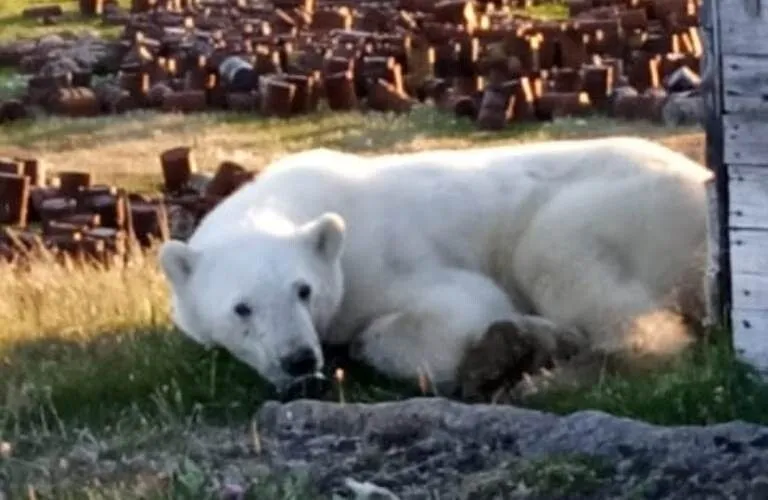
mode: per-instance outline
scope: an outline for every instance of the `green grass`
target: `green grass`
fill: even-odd
[[[64,31],[75,33],[87,31],[95,31],[106,37],[116,36],[122,28],[118,26],[107,26],[103,24],[100,18],[84,18],[79,15],[77,2],[58,0],[0,0],[0,43],[21,39],[33,38],[48,34],[57,33]],[[25,8],[40,5],[58,4],[62,6],[64,13],[55,25],[44,25],[35,19],[25,19],[20,15]],[[122,6],[127,6],[131,2],[124,0],[117,2]]]
[[[526,14],[537,18],[551,20],[560,20],[568,18],[568,3],[563,0],[543,0],[527,8],[518,10],[521,13]]]
[[[470,474],[463,479],[460,494],[462,498],[482,500],[497,499],[500,491],[515,491],[518,487],[523,486],[528,489],[530,493],[540,495],[545,498],[562,498],[568,495],[590,495],[600,486],[601,482],[613,473],[614,466],[592,457],[576,455],[526,461],[521,460],[505,463],[493,471]]]
[[[83,429],[107,443],[110,450],[141,454],[160,446],[178,462],[189,455],[183,444],[187,433],[199,434],[210,428],[243,428],[270,392],[252,371],[221,350],[206,352],[188,340],[171,326],[168,316],[168,290],[152,253],[125,269],[70,268],[54,265],[42,255],[25,274],[0,266],[0,411],[0,439],[13,445],[15,461],[0,461],[0,476],[12,474],[14,487],[60,488],[57,498],[97,498],[136,498],[126,492],[145,479],[132,472],[128,477],[102,479],[102,485],[89,485],[89,474],[74,482],[55,477],[55,456],[80,442]],[[655,137],[694,157],[701,155],[701,133],[695,129],[671,131],[640,123],[624,123],[598,118],[513,127],[501,133],[478,132],[468,123],[424,108],[404,116],[323,113],[293,120],[263,120],[224,114],[182,116],[145,113],[119,118],[72,120],[50,118],[6,128],[0,136],[0,152],[16,148],[41,156],[55,168],[82,168],[92,170],[100,181],[139,182],[154,186],[160,181],[157,154],[178,144],[193,144],[208,169],[215,164],[214,158],[244,155],[244,163],[259,167],[278,154],[310,147],[336,147],[366,153],[523,141],[633,133]],[[662,424],[714,423],[738,418],[759,423],[768,420],[768,392],[724,348],[707,348],[670,371],[632,380],[610,378],[586,390],[530,400],[531,407],[564,413],[590,407]],[[354,367],[346,375],[343,391],[345,401],[391,400],[421,394],[417,389],[392,383],[361,367]],[[188,498],[167,492],[180,488],[168,479],[155,488],[167,498]],[[341,388],[331,398],[341,399]]]
[[[212,473],[202,465],[196,466],[187,442],[190,434],[218,443],[220,429],[247,427],[251,417],[270,392],[252,371],[221,350],[205,352],[174,329],[168,318],[168,290],[151,253],[125,269],[70,268],[54,265],[42,255],[25,274],[0,266],[0,462],[0,481],[9,483],[17,498],[27,498],[27,486],[34,483],[38,498],[76,499],[139,498],[207,498]],[[19,151],[42,158],[52,170],[87,169],[94,173],[97,182],[115,183],[143,191],[155,191],[160,180],[158,153],[180,144],[193,145],[202,169],[213,169],[222,158],[233,158],[257,169],[279,154],[311,147],[335,147],[367,154],[382,152],[633,133],[658,139],[701,160],[701,133],[696,129],[674,130],[597,118],[511,127],[500,133],[479,132],[470,123],[427,109],[418,109],[409,116],[329,112],[290,120],[261,120],[249,116],[214,113],[187,116],[146,113],[82,120],[47,118],[0,128],[0,154]],[[588,408],[662,424],[708,424],[736,419],[768,424],[768,388],[732,356],[726,341],[694,351],[669,370],[631,379],[609,377],[590,389],[535,397],[527,405],[561,414]],[[61,457],[83,443],[85,435],[104,442],[107,455],[142,455],[162,448],[177,466],[173,475],[161,478],[131,470],[119,474],[59,468]],[[516,465],[508,474],[544,488],[557,489],[574,482],[589,486],[599,474],[598,468],[570,461],[557,464]],[[344,387],[332,397],[349,401],[391,400],[417,394],[418,390],[393,383],[357,366],[348,372]],[[98,27],[98,22],[73,21],[52,28],[36,26],[17,17],[27,2],[0,0],[0,39],[60,30]],[[267,478],[251,486],[251,498],[306,498],[308,486],[299,479]],[[552,18],[563,17],[564,4],[536,6],[536,14]],[[3,442],[13,448],[10,457],[3,457]]]

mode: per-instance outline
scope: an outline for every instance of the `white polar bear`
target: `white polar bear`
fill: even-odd
[[[223,346],[279,389],[325,366],[320,344],[351,344],[358,357],[383,374],[402,379],[430,378],[438,387],[457,388],[474,368],[498,375],[501,351],[529,341],[550,355],[580,348],[603,353],[676,353],[694,337],[685,318],[703,318],[708,225],[704,186],[713,173],[694,161],[657,143],[633,137],[544,142],[524,145],[365,156],[319,148],[283,157],[209,213],[187,243],[168,240],[158,256],[172,289],[172,320],[199,344]]]

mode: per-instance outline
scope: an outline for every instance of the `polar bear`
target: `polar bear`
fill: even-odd
[[[704,316],[708,225],[704,186],[713,177],[709,169],[655,142],[631,136],[366,156],[324,148],[285,155],[209,212],[187,242],[169,240],[160,248],[159,261],[170,285],[173,323],[202,346],[223,346],[281,391],[300,378],[324,370],[323,345],[348,345],[356,357],[386,376],[415,381],[425,376],[442,391],[476,388],[522,363],[546,366],[566,380],[574,378],[567,367],[584,353],[668,355],[678,353],[695,339],[692,326]]]

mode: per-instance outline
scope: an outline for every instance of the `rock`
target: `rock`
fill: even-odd
[[[390,491],[386,489],[369,482],[362,483],[348,477],[345,481],[347,488],[352,491],[356,500],[399,500],[399,498]]]
[[[749,499],[751,500],[755,500],[768,498],[768,476],[763,475],[756,478],[751,481],[751,489]]]
[[[99,452],[84,445],[80,445],[73,448],[68,455],[68,461],[76,465],[93,465],[99,460]]]
[[[661,113],[662,122],[666,125],[671,127],[703,124],[705,113],[705,104],[704,99],[698,91],[670,93],[662,106]]]
[[[707,426],[661,427],[596,411],[582,411],[564,417],[510,406],[470,405],[439,398],[417,398],[404,401],[372,404],[342,404],[305,400],[284,404],[266,402],[257,418],[265,460],[274,470],[284,472],[306,471],[322,495],[348,492],[349,483],[384,489],[402,500],[421,498],[494,498],[499,491],[510,492],[509,498],[619,498],[638,491],[646,498],[756,498],[768,485],[763,472],[768,469],[768,455],[763,452],[766,427],[740,422]]]

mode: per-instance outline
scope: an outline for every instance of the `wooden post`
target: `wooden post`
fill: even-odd
[[[728,175],[724,159],[723,145],[722,64],[720,48],[720,29],[719,4],[718,0],[703,0],[700,22],[703,46],[702,67],[702,91],[705,104],[706,164],[715,174],[714,186],[708,189],[710,252],[707,277],[710,290],[708,301],[709,322],[719,324],[730,330],[730,315],[726,313],[731,299],[730,267],[728,223]]]

